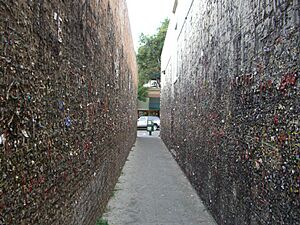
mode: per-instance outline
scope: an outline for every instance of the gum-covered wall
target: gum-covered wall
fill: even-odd
[[[161,136],[171,152],[219,224],[252,225],[295,225],[300,223],[299,183],[300,117],[300,49],[300,2],[296,0],[223,0],[219,1],[207,0],[193,0],[185,17],[171,20],[162,57]],[[182,5],[179,1],[174,19]]]
[[[73,224],[84,225],[94,224],[103,211],[126,158],[135,140],[136,122],[136,84],[137,74],[133,47],[125,0],[33,0],[0,0],[0,66],[0,225],[17,224]]]

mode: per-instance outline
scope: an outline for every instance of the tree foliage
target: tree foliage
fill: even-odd
[[[147,94],[147,92],[148,88],[144,87],[143,86],[140,82],[138,85],[138,100],[141,101],[145,102],[147,97],[148,92]]]
[[[139,78],[139,84],[143,84],[147,82],[152,79],[160,79],[161,61],[160,59],[164,43],[165,37],[167,32],[169,21],[170,20],[166,19],[161,23],[161,26],[157,29],[157,33],[153,35],[147,35],[141,34],[139,39],[140,43],[140,46],[138,50],[137,57],[138,68]]]

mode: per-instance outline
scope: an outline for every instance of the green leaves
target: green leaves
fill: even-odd
[[[137,57],[138,68],[139,76],[139,84],[142,85],[152,79],[157,79],[157,74],[160,74],[160,68],[161,70],[160,63],[160,59],[162,51],[167,30],[169,22],[166,18],[162,23],[158,30],[156,34],[150,36],[142,34],[140,36],[140,46],[138,50]],[[158,80],[161,77],[159,76]]]
[[[145,102],[147,97],[148,91],[147,92],[148,88],[142,86],[144,85],[140,84],[138,86],[138,100],[141,101]]]
[[[98,220],[96,224],[97,225],[109,225],[107,220],[106,219],[102,219],[102,218]]]

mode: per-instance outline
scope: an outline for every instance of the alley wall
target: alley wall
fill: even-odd
[[[0,120],[0,225],[51,224],[93,225],[102,213],[128,154],[135,140],[136,134],[136,102],[137,72],[133,45],[125,0],[74,0],[70,1],[52,0],[0,0],[0,7]]]
[[[300,223],[299,180],[300,120],[300,54],[300,2],[296,0],[191,0],[187,1],[178,1],[176,12],[171,19],[162,55],[161,126],[161,137],[219,224],[242,225],[265,225],[270,224],[295,225]]]

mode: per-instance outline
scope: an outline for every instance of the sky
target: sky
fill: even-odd
[[[147,35],[152,35],[156,33],[158,28],[160,27],[161,23],[165,18],[169,18],[172,12],[174,0],[126,0],[128,9],[131,28],[135,49],[137,51],[138,47],[138,42],[140,34],[143,33]]]

